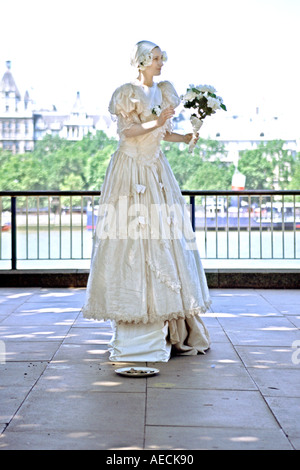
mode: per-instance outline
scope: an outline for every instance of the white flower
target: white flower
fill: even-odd
[[[196,98],[198,97],[199,98],[201,97],[200,94],[197,93],[191,90],[188,90],[186,94],[183,97],[184,100],[187,101],[192,101]]]
[[[200,91],[204,93],[205,92],[215,93],[216,91],[216,90],[213,86],[209,85],[198,85],[196,88]]]
[[[140,184],[136,184],[136,190],[139,195],[141,192],[143,195],[146,189],[146,186]]]
[[[144,69],[152,64],[153,60],[153,55],[151,51],[150,53],[146,53],[141,56],[139,62],[139,68],[140,70],[144,70]]]
[[[220,104],[219,100],[211,97],[207,97],[207,106],[214,110],[220,109]]]
[[[162,51],[162,61],[165,62],[169,59],[168,58],[166,51]]]
[[[158,116],[160,115],[162,111],[160,105],[156,105],[156,107],[155,105],[153,109],[152,107],[152,114],[154,114]]]
[[[139,216],[138,219],[138,223],[143,226],[146,225],[146,220],[144,216]]]

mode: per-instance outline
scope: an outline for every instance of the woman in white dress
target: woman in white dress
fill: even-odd
[[[205,352],[210,346],[209,334],[199,315],[210,307],[210,299],[205,275],[197,248],[186,203],[168,162],[160,148],[161,140],[189,143],[193,134],[182,135],[172,132],[172,118],[180,100],[172,84],[166,80],[155,84],[153,78],[160,75],[166,56],[156,44],[142,40],[136,45],[131,62],[138,70],[138,77],[135,81],[122,85],[114,92],[109,105],[109,111],[118,120],[119,147],[110,160],[102,188],[85,304],[83,308],[84,317],[99,320],[111,320],[114,328],[110,359],[116,361],[168,361],[171,351],[176,354],[194,355]]]

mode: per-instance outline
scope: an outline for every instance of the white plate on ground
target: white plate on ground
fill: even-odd
[[[128,377],[146,377],[155,375],[159,373],[159,369],[147,367],[138,367],[134,366],[132,367],[128,367],[117,369],[115,369],[115,372],[120,375]]]

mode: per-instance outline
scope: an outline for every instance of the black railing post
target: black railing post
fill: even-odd
[[[11,200],[11,268],[12,270],[16,270],[17,258],[17,234],[16,213],[16,197],[12,195]]]
[[[191,222],[194,233],[195,231],[195,196],[190,196],[191,215]]]

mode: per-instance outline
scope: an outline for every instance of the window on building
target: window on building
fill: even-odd
[[[7,142],[3,142],[3,149],[6,150],[12,151],[13,149],[13,143],[11,142],[5,141]]]

